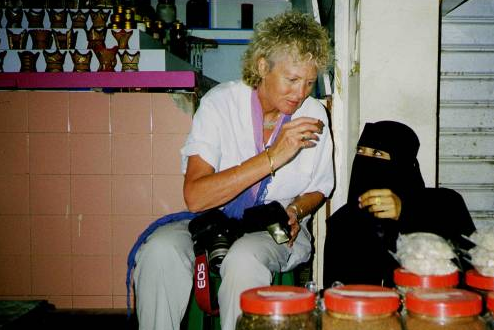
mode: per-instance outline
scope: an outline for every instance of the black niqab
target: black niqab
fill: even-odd
[[[407,193],[412,193],[417,190],[425,187],[417,159],[416,158],[420,145],[418,137],[412,129],[406,125],[398,122],[390,121],[381,121],[379,122],[366,124],[358,142],[358,146],[377,149],[389,153],[391,160],[388,160],[372,157],[357,154],[354,159],[351,174],[348,198],[348,204],[356,205],[359,196],[370,189],[379,189],[386,188],[390,189],[397,194],[400,198],[404,198]]]

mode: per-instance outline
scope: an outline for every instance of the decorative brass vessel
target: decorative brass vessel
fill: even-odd
[[[3,68],[4,58],[6,57],[7,53],[7,51],[5,50],[0,52],[0,72],[4,72]]]
[[[49,13],[50,25],[51,28],[67,28],[67,12],[65,9],[61,11],[57,11],[53,9],[50,9],[48,13]]]
[[[70,51],[71,58],[74,65],[73,70],[73,72],[90,72],[91,70],[90,66],[93,54],[91,50],[89,50],[86,54],[82,54],[79,50],[75,50],[71,52]]]
[[[46,72],[64,72],[63,67],[67,53],[66,52],[62,52],[58,50],[51,53],[45,50],[43,50],[43,54],[45,59],[46,65],[45,73]]]
[[[91,3],[92,7],[101,8],[112,8],[114,5],[114,1],[112,0],[92,0]]]
[[[139,64],[140,54],[140,50],[133,54],[131,54],[126,50],[122,53],[118,54],[122,65],[121,70],[123,72],[135,72],[139,71],[138,64]]]
[[[29,30],[29,33],[31,37],[32,43],[32,49],[50,49],[52,45],[53,39],[52,33],[51,30],[45,29],[37,29],[33,30]]]
[[[107,48],[99,47],[94,50],[97,58],[99,62],[99,67],[97,71],[100,72],[114,72],[117,61],[116,55],[118,51],[118,48],[119,47],[115,46],[111,48]]]
[[[123,14],[119,13],[115,13],[110,16],[110,23],[109,27],[112,29],[120,29],[123,27],[123,23],[124,19],[123,18]]]
[[[27,30],[23,30],[19,33],[15,33],[9,29],[7,29],[7,35],[9,47],[9,49],[14,50],[22,50],[26,49],[28,34]]]
[[[110,12],[102,9],[95,11],[90,11],[90,15],[92,20],[92,28],[100,29],[101,28],[106,28],[108,19],[110,14]]]
[[[78,28],[85,29],[87,28],[87,21],[89,16],[89,12],[88,11],[84,12],[80,9],[76,11],[69,11],[70,17],[71,17],[72,25],[71,27],[74,29]]]
[[[124,11],[124,29],[132,29],[136,28],[135,13],[135,11],[131,8],[126,8]]]
[[[5,10],[6,20],[7,18],[6,28],[22,28],[22,22],[24,14],[24,11],[20,8],[8,8]]]
[[[28,28],[44,28],[44,24],[45,10],[43,9],[39,11],[33,10],[35,9],[31,9],[25,12],[27,20],[28,20]]]
[[[105,41],[107,29],[100,29],[92,28],[88,30],[86,30],[86,34],[88,43],[87,48],[90,49],[95,49],[99,47],[101,47],[106,48]]]
[[[20,72],[37,72],[36,63],[38,59],[40,53],[38,52],[34,53],[30,51],[21,51],[23,52],[18,52],[18,54],[21,66],[20,67]]]
[[[55,42],[56,48],[59,49],[74,49],[76,48],[77,38],[78,32],[76,32],[72,29],[70,29],[65,32],[57,31],[53,30],[53,34]]]
[[[40,6],[39,1],[40,0],[30,0],[36,3],[36,6],[32,8],[38,8],[42,7],[49,8],[67,8],[68,1],[64,0],[46,0],[42,1],[46,4],[44,6]],[[22,0],[24,1],[26,0]]]
[[[128,43],[133,33],[133,30],[127,31],[123,29],[119,30],[120,31],[111,30],[111,32],[114,37],[117,41],[118,47],[120,49],[128,49],[129,47]]]

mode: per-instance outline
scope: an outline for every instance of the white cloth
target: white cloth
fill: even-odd
[[[186,309],[192,287],[193,267],[194,258],[190,236],[186,226],[188,220],[160,227],[140,249],[136,257],[137,264],[134,273],[137,301],[137,310],[140,329],[149,329],[178,330]],[[185,174],[188,155],[199,155],[217,171],[223,170],[239,164],[256,155],[251,114],[251,89],[241,81],[220,84],[203,96],[200,106],[194,117],[191,133],[182,149],[182,169]],[[293,246],[289,249],[286,244],[277,245],[267,232],[261,232],[244,235],[231,246],[223,262],[220,270],[222,282],[218,293],[222,330],[233,330],[240,311],[239,296],[246,289],[270,284],[273,271],[286,271],[309,259],[311,251],[311,236],[306,227],[306,218]],[[286,207],[296,196],[304,193],[318,191],[328,197],[334,186],[334,179],[332,153],[333,145],[327,116],[324,107],[316,100],[309,96],[292,117],[308,116],[320,119],[326,125],[316,147],[302,150],[291,162],[276,171],[276,175],[268,186],[266,202],[277,200]]]

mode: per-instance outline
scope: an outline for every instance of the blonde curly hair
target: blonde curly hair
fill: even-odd
[[[263,58],[267,59],[271,69],[275,60],[275,56],[281,54],[289,54],[296,61],[306,62],[311,61],[315,64],[318,71],[324,71],[328,66],[331,58],[330,43],[328,31],[318,23],[311,16],[295,11],[289,11],[269,18],[257,24],[255,29],[253,38],[246,51],[243,57],[242,79],[248,85],[254,88],[258,87],[262,78],[258,69],[258,63],[259,59]]]

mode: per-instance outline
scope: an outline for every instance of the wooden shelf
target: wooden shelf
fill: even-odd
[[[196,87],[196,73],[193,71],[142,71],[138,72],[63,72],[59,73],[43,72],[21,73],[0,73],[0,88],[31,89],[64,89],[87,88],[123,88],[127,87],[146,88],[161,88],[184,89]]]

